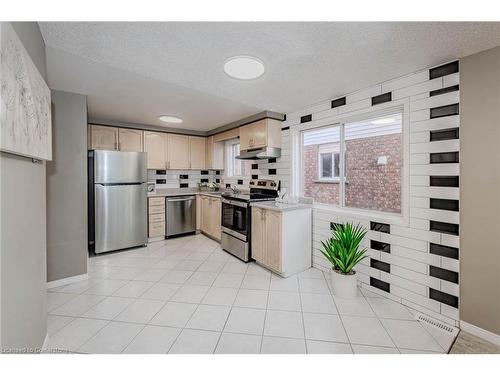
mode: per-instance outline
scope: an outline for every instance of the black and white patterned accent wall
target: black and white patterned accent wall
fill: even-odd
[[[156,182],[156,189],[179,188],[193,188],[198,187],[198,183],[203,182],[217,182],[221,183],[222,179],[221,172],[212,170],[148,170],[148,182]]]
[[[378,217],[349,215],[344,212],[327,209],[313,209],[313,266],[330,273],[330,266],[321,253],[321,241],[327,239],[335,226],[349,221],[360,223],[369,231],[363,245],[368,248],[368,257],[357,267],[358,277],[362,287],[383,295],[407,306],[453,325],[458,325],[459,287],[459,191],[460,187],[459,168],[459,68],[458,61],[448,63],[376,85],[354,93],[322,102],[298,112],[287,114],[287,121],[282,125],[292,129],[304,126],[325,125],[335,123],[339,117],[364,111],[399,100],[406,100],[409,105],[409,171],[408,224],[396,224]]]

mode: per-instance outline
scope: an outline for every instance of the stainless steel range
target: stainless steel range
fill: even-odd
[[[274,200],[278,196],[279,182],[272,180],[250,180],[250,190],[249,194],[241,194],[237,192],[222,194],[222,214],[221,223],[222,227],[221,242],[222,248],[228,252],[246,262],[251,259],[251,214],[250,203],[258,201],[269,201]]]

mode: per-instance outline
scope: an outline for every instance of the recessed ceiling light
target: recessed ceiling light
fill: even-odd
[[[388,118],[383,118],[372,121],[373,124],[388,124],[392,123],[396,121],[395,118],[390,117]]]
[[[249,80],[257,78],[263,75],[265,70],[264,64],[258,59],[254,57],[250,56],[237,56],[229,58],[224,65],[224,70],[230,77],[242,80]]]
[[[182,123],[183,121],[183,119],[179,117],[168,115],[163,115],[158,117],[160,121],[170,123]]]

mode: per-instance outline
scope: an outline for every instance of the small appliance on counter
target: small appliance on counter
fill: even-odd
[[[147,182],[146,153],[140,152],[130,152],[99,150],[89,150],[88,155],[88,244],[89,252],[97,254],[105,252],[141,246],[145,246],[147,242]]]
[[[210,182],[202,182],[197,184],[200,191],[205,192],[214,192],[219,190],[219,185],[218,183]]]
[[[222,193],[222,214],[221,223],[222,227],[221,240],[221,246],[224,250],[246,262],[250,261],[251,257],[251,210],[250,203],[260,201],[274,201],[277,197],[280,184],[279,181],[269,180],[252,180],[249,181],[250,191],[246,194],[242,194],[236,191],[226,193]]]

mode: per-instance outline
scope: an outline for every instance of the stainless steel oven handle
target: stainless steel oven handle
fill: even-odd
[[[248,207],[248,205],[247,203],[231,200],[226,199],[222,199],[222,203],[224,203],[241,207],[246,208]]]

